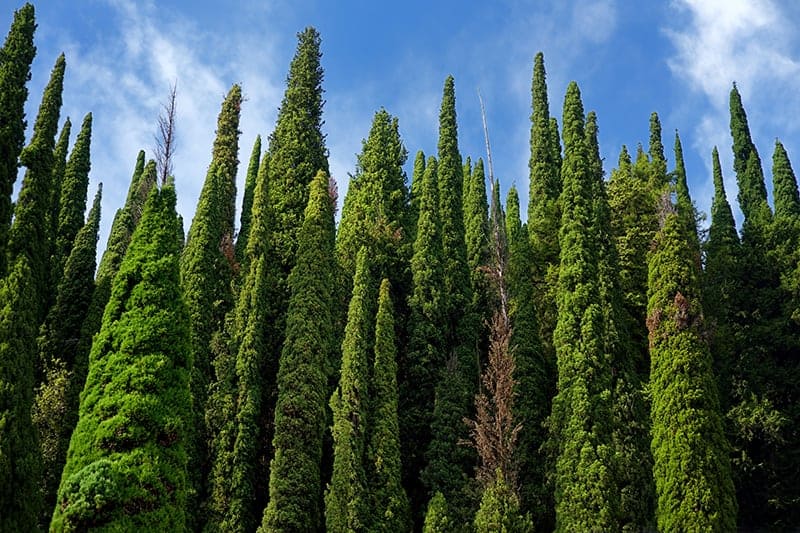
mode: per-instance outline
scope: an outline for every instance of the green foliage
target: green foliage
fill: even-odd
[[[554,335],[558,367],[558,393],[554,398],[550,420],[551,444],[557,458],[554,477],[557,531],[600,530],[616,530],[618,488],[614,478],[611,411],[611,356],[606,350],[605,318],[602,303],[598,261],[600,257],[593,230],[594,216],[593,194],[596,190],[591,153],[586,143],[583,108],[577,83],[572,82],[568,87],[563,111],[565,155],[561,172],[563,187],[561,198],[562,222],[559,239],[561,252],[557,293],[558,319]]]
[[[656,112],[652,112],[650,118],[649,140],[648,153],[651,162],[650,183],[651,188],[655,190],[660,190],[667,186],[668,182],[667,166],[662,139],[662,132],[660,120]],[[676,168],[678,164],[676,159]]]
[[[33,41],[34,32],[36,27],[33,4],[27,3],[15,12],[12,23],[3,46],[0,50],[0,276],[5,275],[7,263],[7,248],[13,208],[12,199],[13,186],[17,178],[18,158],[23,147],[27,123],[25,119],[25,104],[28,94],[26,84],[30,78],[31,72],[30,67],[36,51]]]
[[[64,267],[64,274],[58,287],[55,302],[41,328],[38,341],[39,357],[45,373],[45,381],[37,391],[32,416],[40,436],[44,469],[43,486],[46,513],[52,512],[71,433],[78,419],[79,396],[85,381],[88,364],[88,354],[78,352],[81,329],[91,303],[95,287],[94,276],[96,264],[96,251],[100,218],[100,204],[102,189],[99,188],[85,224],[76,235],[72,249]],[[49,523],[50,513],[45,516],[45,523]]]
[[[63,126],[54,150],[53,158],[51,194],[47,223],[47,233],[51,241],[52,270],[51,274],[52,290],[53,297],[63,270],[63,263],[57,262],[56,248],[58,229],[62,186],[66,169],[70,134],[71,136],[71,121],[67,116]]]
[[[775,207],[775,219],[782,218],[787,219],[800,217],[800,197],[795,175],[785,149],[782,143],[776,139],[773,157],[773,196]]]
[[[490,264],[491,256],[489,247],[490,239],[488,213],[489,208],[486,191],[483,159],[478,159],[473,170],[463,178],[468,187],[464,192],[465,239],[472,297],[471,306],[478,322],[480,336],[478,340],[480,348],[480,354],[485,356],[487,331],[484,325],[491,319],[492,309],[490,305],[490,284],[486,276],[485,269]]]
[[[258,175],[262,164],[268,166],[269,158],[267,154],[262,158],[261,136],[258,134],[254,143],[246,174],[241,215],[240,218],[240,225],[235,245],[236,259],[241,266],[243,272],[245,266],[247,245],[250,232],[254,196]]]
[[[44,319],[48,297],[50,270],[50,236],[47,230],[52,198],[52,171],[55,143],[61,105],[65,62],[63,53],[57,60],[43,94],[42,100],[34,126],[30,144],[24,148],[20,154],[20,162],[27,167],[14,211],[14,221],[9,234],[8,253],[8,264],[13,264],[17,258],[23,255],[27,258],[33,285],[34,295],[29,304],[33,306],[36,326]]]
[[[204,426],[208,384],[213,380],[211,342],[213,335],[222,329],[226,313],[233,307],[233,294],[231,288],[236,266],[233,240],[236,190],[235,184],[238,162],[239,123],[242,97],[240,85],[233,85],[222,104],[217,123],[217,132],[212,151],[212,157],[181,259],[181,281],[191,319],[190,324],[194,365],[192,369],[191,382],[195,421],[194,426],[195,435],[190,448],[190,473],[197,496],[201,501],[206,492],[207,435]]]
[[[92,348],[86,385],[81,395],[79,420],[71,439],[67,462],[63,472],[50,531],[84,531],[90,528],[109,531],[165,529],[179,532],[186,528],[187,472],[186,442],[192,418],[189,379],[191,360],[188,312],[181,293],[179,274],[178,220],[175,210],[175,190],[172,181],[151,192],[127,253],[113,282],[112,293],[103,318],[103,323]]]
[[[736,503],[729,461],[729,446],[725,438],[710,354],[704,339],[703,313],[700,299],[699,270],[693,234],[689,232],[682,214],[667,211],[649,263],[648,326],[650,331],[652,415],[652,449],[655,462],[653,471],[658,499],[657,518],[659,531],[735,531]]]
[[[448,533],[456,529],[448,515],[449,511],[447,501],[441,492],[436,492],[429,502],[422,530],[425,533]]]
[[[544,423],[550,411],[550,401],[555,392],[555,368],[551,361],[545,359],[539,335],[539,330],[533,298],[535,287],[530,273],[533,251],[528,236],[527,227],[521,224],[519,198],[513,185],[508,194],[506,220],[509,254],[506,280],[509,296],[509,312],[512,328],[511,344],[513,348],[516,366],[515,377],[517,381],[514,417],[521,426],[516,452],[521,510],[532,513],[536,522],[545,528],[553,522],[553,505],[551,492],[547,484],[546,458],[542,447],[546,440],[547,434]]]
[[[303,221],[304,210],[308,202],[308,186],[318,171],[329,172],[325,139],[321,130],[322,124],[323,91],[322,87],[323,71],[321,65],[320,36],[316,29],[309,27],[298,34],[298,45],[289,70],[286,90],[278,114],[276,127],[269,139],[270,169],[270,200],[275,212],[275,230],[273,234],[273,248],[282,268],[284,280],[293,267],[298,243],[298,234]]]
[[[16,259],[6,277],[0,280],[0,367],[0,488],[0,531],[36,531],[42,501],[40,491],[41,458],[37,433],[31,420],[34,386],[34,367],[36,339],[36,321],[31,303],[36,294],[27,257],[23,254]]]
[[[410,190],[410,196],[409,207],[407,213],[407,225],[409,236],[409,240],[412,244],[416,239],[417,222],[419,217],[419,204],[422,191],[422,184],[426,166],[426,159],[423,151],[419,150],[416,154],[413,167],[412,180]]]
[[[329,401],[333,415],[333,425],[332,429],[334,458],[332,477],[325,495],[326,531],[341,532],[363,530],[367,521],[368,497],[364,465],[365,461],[366,429],[369,422],[368,415],[368,364],[370,348],[369,338],[371,318],[369,296],[373,293],[370,269],[370,256],[366,247],[362,247],[358,254],[352,296],[350,300],[343,344],[341,370],[339,384]]]
[[[409,531],[411,527],[411,511],[409,501],[401,482],[401,466],[398,416],[397,351],[395,340],[395,327],[389,281],[385,278],[380,285],[375,331],[374,363],[370,388],[372,400],[369,417],[369,433],[366,460],[366,469],[369,494],[369,531]]]
[[[275,414],[274,454],[270,470],[269,500],[260,530],[265,531],[313,531],[322,526],[321,500],[322,486],[320,469],[323,436],[326,420],[327,381],[334,352],[333,305],[335,267],[333,210],[335,203],[329,188],[329,179],[324,172],[319,172],[311,184],[304,222],[300,230],[296,265],[289,278],[291,293],[286,321],[286,333],[277,376],[278,393]]]
[[[530,516],[521,514],[518,499],[512,488],[508,486],[503,477],[502,472],[498,469],[495,481],[484,491],[479,509],[475,516],[474,524],[476,533],[531,533],[534,529]]]

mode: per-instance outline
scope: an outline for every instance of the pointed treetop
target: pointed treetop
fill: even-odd
[[[662,133],[660,120],[656,112],[652,112],[650,119],[650,135],[648,151],[653,167],[653,178],[661,185],[666,184],[667,174],[667,164],[664,152],[664,147],[662,141]]]
[[[674,154],[675,152],[675,183],[679,210],[682,205],[684,209],[688,209],[692,208],[692,202],[688,186],[686,172],[681,143],[678,131],[676,129],[675,134]]]
[[[800,216],[800,198],[795,174],[793,170],[787,153],[782,143],[776,138],[775,145],[775,149],[773,157],[773,195],[776,218],[795,218]]]
[[[712,202],[711,213],[711,222],[709,230],[709,240],[712,241],[714,236],[717,231],[723,231],[732,242],[738,242],[738,235],[735,229],[735,220],[732,213],[731,207],[727,199],[718,151],[716,145],[712,152],[713,180],[715,194]]]
[[[250,231],[250,227],[256,183],[261,164],[267,164],[268,156],[264,155],[264,160],[262,163],[261,144],[261,136],[258,134],[254,143],[246,174],[239,230],[236,243],[236,258],[241,265],[245,259],[245,252]]]

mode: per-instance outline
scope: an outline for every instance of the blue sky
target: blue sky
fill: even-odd
[[[90,198],[98,182],[104,182],[102,248],[114,211],[122,204],[138,150],[142,148],[152,155],[157,114],[173,80],[178,82],[178,144],[174,167],[181,211],[188,229],[208,164],[219,105],[232,83],[241,83],[247,100],[242,111],[239,188],[256,133],[266,138],[273,129],[298,31],[311,24],[322,34],[325,99],[324,119],[332,171],[342,196],[375,111],[383,106],[398,118],[411,163],[417,150],[435,154],[439,105],[443,81],[448,74],[455,76],[460,146],[463,156],[486,157],[477,91],[483,95],[487,111],[495,171],[505,193],[513,182],[527,204],[532,56],[539,50],[545,53],[551,113],[560,118],[564,92],[570,79],[580,84],[586,109],[598,112],[601,149],[607,174],[616,164],[621,146],[647,142],[649,114],[659,112],[671,169],[673,132],[680,130],[692,194],[699,209],[708,212],[711,197],[710,152],[718,144],[729,198],[735,206],[736,187],[731,162],[727,105],[731,82],[736,79],[743,97],[751,128],[769,177],[775,137],[781,139],[800,167],[800,63],[800,5],[776,0],[670,0],[656,3],[627,0],[587,0],[392,2],[300,0],[219,2],[200,0],[45,0],[37,2],[37,45],[27,109],[30,126],[55,57],[63,50],[68,58],[62,119],[69,115],[76,129],[86,111],[94,114]],[[0,9],[0,27],[6,30],[19,0]]]

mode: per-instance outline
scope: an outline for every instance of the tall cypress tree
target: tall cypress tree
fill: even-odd
[[[367,301],[373,293],[370,266],[370,257],[365,246],[358,253],[352,296],[350,300],[342,351],[342,360],[339,384],[330,400],[333,418],[334,459],[332,477],[325,496],[326,530],[332,532],[356,531],[364,529],[367,522],[368,496],[364,466],[365,462],[366,430],[369,424],[368,413],[368,365],[370,348],[369,335],[371,317],[370,310],[373,306]]]
[[[7,276],[0,280],[0,351],[0,420],[3,426],[0,436],[0,520],[0,531],[36,531],[42,502],[40,490],[41,476],[41,459],[37,431],[31,420],[34,386],[34,361],[36,357],[36,321],[32,304],[36,294],[27,258],[23,253],[14,262]]]
[[[410,189],[409,208],[407,211],[407,221],[406,225],[409,236],[409,240],[412,244],[416,239],[417,222],[419,217],[419,205],[423,178],[426,166],[426,158],[423,151],[419,150],[416,154],[413,167],[412,180]]]
[[[699,251],[699,237],[697,234],[697,222],[698,216],[689,192],[687,177],[683,155],[682,146],[678,132],[676,129],[675,136],[674,152],[675,156],[675,169],[673,173],[675,181],[677,208],[680,212],[681,217],[687,225],[688,236],[692,239],[691,245],[693,250]]]
[[[800,290],[798,262],[800,255],[797,251],[800,244],[800,196],[795,175],[787,153],[782,143],[777,139],[773,156],[773,195],[775,210],[772,239],[773,243],[771,256],[777,262],[780,275],[782,288],[791,296],[788,300],[783,302],[784,309],[784,315],[796,321],[800,316]]]
[[[49,218],[52,181],[52,171],[55,142],[61,105],[65,62],[63,53],[56,62],[45,90],[35,123],[30,144],[24,148],[20,155],[20,160],[27,169],[19,194],[14,212],[14,222],[10,230],[8,247],[10,264],[23,254],[27,257],[33,284],[34,298],[29,304],[33,306],[35,326],[39,326],[45,315],[50,271],[50,242],[47,222]]]
[[[56,270],[58,266],[55,261],[57,258],[55,249],[58,231],[61,196],[61,190],[66,170],[68,155],[69,143],[71,132],[71,119],[67,117],[62,128],[54,150],[53,159],[51,193],[51,197],[49,201],[48,225],[47,230],[50,239],[51,253],[53,260],[51,278],[56,284],[52,287],[55,289],[57,282]]]
[[[800,217],[800,194],[798,194],[798,188],[796,178],[787,153],[783,145],[780,140],[776,139],[773,157],[773,196],[775,208],[775,219],[781,218],[785,220]]]
[[[411,527],[411,511],[409,501],[401,482],[401,451],[399,438],[397,368],[394,318],[388,278],[380,284],[375,330],[374,361],[370,386],[372,400],[369,415],[368,444],[366,458],[366,469],[368,486],[370,531],[408,531]]]
[[[269,139],[270,167],[270,195],[276,218],[273,236],[273,249],[281,265],[284,281],[295,264],[294,258],[298,244],[298,234],[302,224],[309,193],[308,186],[318,171],[329,172],[325,139],[321,130],[323,99],[323,70],[321,65],[320,36],[316,29],[309,27],[298,35],[298,45],[289,70],[286,90],[278,114],[276,127]],[[281,307],[285,309],[285,300]]]
[[[254,199],[254,195],[261,164],[268,164],[268,157],[266,154],[262,162],[261,136],[257,135],[256,139],[253,146],[246,174],[239,230],[237,236],[235,248],[237,262],[241,265],[245,260],[252,217],[252,211]]]
[[[559,239],[561,252],[557,293],[558,319],[554,337],[558,366],[558,394],[554,397],[550,425],[552,445],[557,456],[555,474],[556,531],[616,530],[618,488],[615,482],[612,461],[613,454],[610,394],[612,384],[610,356],[606,351],[605,317],[601,301],[600,274],[597,263],[600,258],[593,233],[594,217],[593,194],[595,190],[591,157],[586,143],[583,108],[577,83],[571,82],[566,93],[563,116],[565,155],[561,172],[563,188],[561,196],[562,222]]]
[[[485,273],[486,266],[490,265],[488,203],[485,181],[486,181],[483,160],[479,158],[469,175],[464,177],[464,182],[467,188],[464,192],[465,201],[464,206],[466,247],[472,297],[471,305],[476,318],[480,333],[478,340],[479,354],[483,355],[486,351],[486,331],[485,324],[491,319],[491,313],[488,282]]]
[[[514,418],[522,425],[516,450],[520,503],[523,513],[530,512],[535,522],[545,529],[551,529],[553,522],[552,496],[547,484],[546,458],[542,450],[547,434],[544,424],[550,411],[550,404],[554,389],[552,365],[545,358],[541,344],[533,296],[535,291],[534,282],[530,274],[533,252],[528,235],[527,227],[521,224],[519,200],[516,188],[512,186],[509,191],[506,206],[506,230],[509,250],[507,282],[509,295],[509,312],[512,328],[511,344],[513,348],[516,367],[515,377],[517,381]]]
[[[445,357],[443,342],[444,331],[443,296],[443,268],[441,232],[438,213],[437,160],[431,156],[426,164],[419,195],[419,215],[411,267],[413,282],[409,305],[410,309],[409,346],[404,360],[400,366],[400,432],[404,483],[412,503],[412,508],[418,512],[427,504],[428,496],[421,482],[420,474],[426,464],[424,455],[431,438],[431,426],[437,370],[444,365]],[[414,520],[421,523],[421,517],[419,513]]]
[[[222,329],[226,313],[233,307],[232,281],[234,273],[235,253],[233,245],[236,188],[235,183],[238,164],[238,152],[239,122],[242,97],[240,85],[233,85],[223,103],[217,122],[217,134],[213,145],[211,161],[181,259],[181,281],[190,315],[193,358],[191,382],[196,435],[190,448],[190,474],[200,502],[205,495],[207,470],[207,435],[204,424],[208,385],[213,380],[211,343],[212,335]]]
[[[323,437],[326,421],[327,368],[334,352],[333,307],[335,261],[334,254],[334,199],[330,193],[328,176],[320,171],[311,184],[305,219],[299,233],[299,243],[296,264],[288,280],[291,293],[286,321],[286,331],[277,378],[278,393],[275,414],[274,456],[270,468],[269,503],[264,513],[261,531],[314,531],[322,526],[322,483],[320,470]]]
[[[675,212],[668,204],[649,264],[648,326],[650,330],[652,414],[652,449],[655,461],[653,473],[658,497],[657,518],[659,531],[734,531],[736,527],[736,504],[729,460],[729,446],[725,438],[710,354],[704,338],[703,314],[700,299],[700,271],[695,239],[680,208]]]
[[[6,275],[7,249],[10,228],[12,220],[12,198],[13,186],[17,178],[18,158],[23,148],[26,127],[25,112],[24,108],[28,93],[26,85],[31,75],[30,67],[36,51],[33,41],[34,32],[36,27],[33,4],[27,3],[15,12],[12,23],[3,46],[0,50],[0,122],[0,198],[0,276]]]
[[[67,259],[73,246],[74,239],[82,226],[86,205],[90,166],[90,151],[92,120],[92,114],[88,113],[85,117],[64,172],[64,179],[60,189],[59,214],[55,237],[54,256],[54,271],[52,283],[57,287]]]
[[[530,516],[521,512],[517,495],[504,478],[500,469],[498,469],[495,481],[483,493],[480,505],[474,519],[475,533],[527,533],[535,530]]]
[[[66,261],[63,275],[58,287],[55,302],[42,326],[38,343],[40,360],[45,371],[45,381],[37,391],[33,412],[33,421],[40,435],[44,471],[42,484],[45,498],[45,524],[49,522],[69,444],[69,439],[78,417],[79,395],[85,380],[89,360],[78,353],[81,328],[91,303],[95,285],[96,252],[100,218],[100,203],[102,191],[100,186],[96,195],[86,223],[77,234],[70,254]]]
[[[189,382],[191,363],[189,315],[180,289],[178,225],[174,184],[170,181],[160,189],[151,192],[127,253],[114,280],[111,298],[106,308],[101,329],[93,344],[85,389],[81,396],[79,420],[71,439],[67,462],[62,475],[51,531],[69,531],[99,528],[114,530],[151,530],[161,528],[178,531],[185,529],[187,520],[186,502],[188,489],[186,443],[192,418]]]

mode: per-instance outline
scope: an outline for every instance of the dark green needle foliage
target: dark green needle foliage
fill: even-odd
[[[16,259],[6,277],[0,280],[0,375],[0,488],[0,531],[36,531],[42,502],[40,490],[41,476],[41,460],[37,431],[31,420],[34,388],[34,362],[36,358],[36,321],[31,303],[36,294],[27,257],[23,254]]]
[[[535,530],[530,516],[521,513],[517,495],[512,488],[506,482],[500,469],[498,469],[495,481],[484,491],[479,508],[475,516],[474,523],[476,533],[529,533]]]
[[[365,529],[369,499],[364,468],[365,461],[366,431],[368,424],[368,388],[370,349],[370,335],[372,315],[369,310],[374,307],[368,300],[374,292],[370,269],[370,256],[366,247],[362,247],[357,256],[355,275],[342,348],[342,360],[339,384],[329,401],[333,416],[333,425],[332,429],[334,458],[332,477],[325,495],[326,530],[330,532],[358,531]]]
[[[775,217],[787,220],[800,217],[800,198],[796,178],[787,153],[782,143],[776,139],[773,157],[773,196],[775,207]]]
[[[472,299],[471,305],[476,315],[480,329],[479,345],[481,357],[485,355],[486,350],[487,336],[485,325],[491,319],[490,294],[489,282],[486,277],[486,269],[491,261],[489,246],[489,226],[488,213],[489,209],[486,188],[486,180],[483,161],[480,157],[469,174],[464,176],[465,189],[464,198],[465,233],[467,253],[467,261],[469,270]]]
[[[509,312],[512,328],[511,345],[514,349],[516,390],[514,419],[521,425],[515,450],[518,469],[518,479],[521,510],[530,512],[536,523],[546,528],[553,523],[553,505],[551,492],[547,487],[546,460],[542,447],[546,440],[547,434],[544,423],[550,412],[550,402],[555,390],[555,367],[545,359],[539,336],[539,331],[533,297],[535,287],[530,272],[533,252],[528,235],[527,227],[520,222],[519,198],[516,189],[513,185],[509,191],[506,206],[506,228],[508,243],[508,271],[506,279],[509,296]]]
[[[687,225],[687,234],[692,240],[691,245],[693,250],[699,251],[699,238],[697,234],[697,222],[699,217],[692,200],[689,191],[681,141],[677,130],[675,136],[674,150],[675,158],[675,169],[673,173],[675,181],[676,195],[676,206],[682,219]]]
[[[62,186],[66,169],[71,131],[71,119],[67,117],[63,125],[57,142],[55,146],[53,157],[52,180],[50,204],[48,216],[48,235],[51,240],[52,254],[53,263],[52,268],[51,279],[54,283],[53,288],[55,290],[60,272],[56,275],[58,269],[58,265],[55,261],[57,257],[55,248],[56,244],[58,229]],[[61,266],[63,271],[63,263]]]
[[[602,304],[598,262],[600,256],[593,231],[594,217],[593,195],[596,191],[591,154],[586,142],[583,108],[577,84],[573,82],[568,86],[563,113],[565,154],[561,172],[563,187],[561,198],[562,222],[559,239],[561,252],[557,293],[558,320],[554,336],[558,367],[558,393],[553,400],[550,428],[553,450],[557,458],[554,477],[557,531],[602,530],[616,530],[618,488],[615,481],[613,467],[612,418],[610,393],[612,385],[610,354],[606,351],[605,313]]]
[[[192,418],[189,379],[191,360],[188,312],[182,296],[179,275],[178,217],[175,213],[175,185],[169,180],[160,190],[152,190],[144,208],[144,212],[114,282],[101,329],[93,343],[86,385],[81,395],[79,420],[71,439],[67,461],[62,476],[50,531],[85,531],[89,529],[111,531],[185,530],[187,520],[186,504],[188,491],[186,442]]]
[[[320,171],[311,184],[305,219],[299,233],[299,244],[296,264],[289,278],[291,294],[286,321],[286,333],[277,376],[278,393],[275,414],[274,454],[270,470],[269,503],[264,513],[261,531],[314,531],[322,526],[322,490],[321,469],[323,435],[327,417],[326,412],[328,369],[334,352],[333,305],[335,270],[334,245],[334,198],[331,193],[328,176]]]
[[[800,267],[798,248],[800,248],[800,199],[796,178],[787,153],[782,143],[777,139],[773,156],[773,196],[775,208],[775,213],[773,235],[773,249],[770,255],[777,261],[781,279],[781,285],[792,297],[787,301],[783,303],[785,309],[784,314],[796,322],[800,320]]]
[[[410,310],[409,343],[405,359],[400,366],[400,430],[404,484],[412,502],[412,509],[419,511],[426,505],[429,497],[421,483],[420,474],[425,465],[424,455],[431,438],[431,423],[435,388],[439,370],[444,366],[445,354],[443,345],[444,319],[442,308],[443,272],[441,233],[438,216],[437,161],[431,156],[427,162],[420,188],[419,203],[419,215],[411,267],[413,282],[409,305]]]
[[[369,419],[368,442],[366,461],[366,471],[369,494],[368,530],[373,531],[409,531],[411,527],[411,513],[409,500],[402,485],[402,480],[398,416],[397,349],[395,338],[395,323],[388,279],[383,279],[379,290],[378,305],[375,329],[374,362],[370,389],[372,398]]]
[[[34,32],[36,27],[33,4],[27,3],[15,12],[12,23],[3,46],[0,50],[0,276],[6,275],[7,247],[10,227],[12,219],[12,198],[13,186],[17,178],[18,158],[23,148],[26,126],[24,106],[28,95],[27,83],[31,74],[30,67],[36,51],[33,41]]]
[[[85,117],[65,169],[63,181],[60,185],[59,213],[55,237],[53,285],[58,285],[67,259],[73,246],[74,239],[82,226],[86,205],[90,166],[90,150],[92,126],[92,114],[88,113]]]
[[[208,384],[213,380],[211,342],[214,333],[222,329],[226,313],[234,306],[231,285],[237,267],[233,241],[236,189],[235,184],[238,162],[239,122],[242,98],[240,85],[233,85],[222,104],[217,123],[217,132],[212,151],[212,157],[181,259],[181,280],[191,319],[191,331],[193,359],[191,382],[196,436],[190,449],[190,474],[199,498],[205,497],[205,478],[207,474],[207,438],[204,423]]]
[[[409,242],[413,243],[416,239],[416,234],[417,222],[419,215],[419,205],[423,179],[426,165],[426,158],[423,151],[419,150],[415,156],[410,191],[409,207],[407,211],[407,225],[409,236]]]
[[[729,461],[729,448],[724,432],[710,354],[704,338],[703,312],[700,297],[700,274],[695,238],[679,208],[677,213],[668,202],[662,209],[663,222],[649,263],[648,326],[650,332],[652,415],[652,449],[655,462],[653,472],[657,495],[657,521],[659,531],[736,531],[736,502]]]
[[[323,100],[323,70],[321,65],[320,36],[316,29],[309,27],[298,34],[298,45],[290,66],[287,81],[287,87],[278,114],[276,128],[269,138],[271,201],[276,216],[273,237],[273,248],[283,271],[283,280],[288,275],[295,263],[294,258],[298,244],[298,233],[303,222],[304,211],[308,202],[308,186],[318,171],[329,172],[325,137],[321,131]]]
[[[30,304],[33,308],[37,327],[45,317],[49,289],[51,242],[47,223],[51,211],[52,185],[52,171],[55,143],[61,105],[65,62],[63,53],[57,60],[51,74],[50,80],[45,88],[29,145],[24,148],[20,155],[20,162],[27,167],[14,212],[14,222],[11,228],[9,238],[9,265],[22,255],[27,257],[33,284],[34,297]]]
[[[266,153],[262,161],[262,149],[261,136],[258,134],[254,143],[246,174],[240,223],[235,246],[236,258],[244,273],[247,244],[250,232],[255,189],[261,164],[268,165],[268,156]]]
[[[79,396],[85,382],[88,365],[88,354],[78,353],[81,329],[91,303],[95,285],[96,252],[100,218],[101,187],[99,188],[85,224],[77,234],[70,254],[66,261],[63,275],[58,287],[54,306],[50,310],[40,332],[39,343],[39,356],[45,375],[45,381],[36,393],[33,416],[40,437],[44,470],[42,483],[45,500],[45,513],[51,513],[66,457],[70,436],[78,418]],[[49,522],[50,514],[46,514],[44,524]]]

